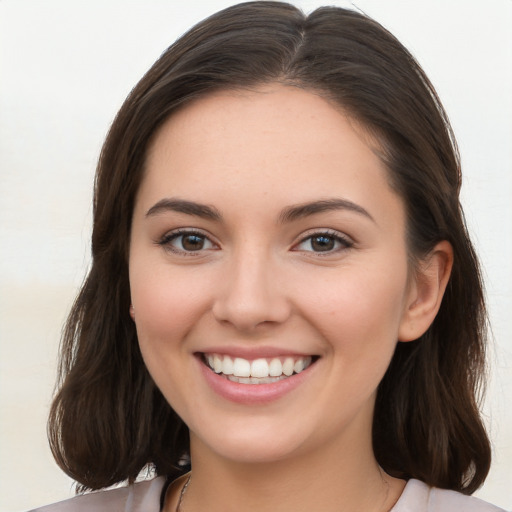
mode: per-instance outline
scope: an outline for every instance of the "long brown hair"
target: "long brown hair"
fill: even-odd
[[[126,480],[133,481],[144,466],[152,465],[158,474],[170,476],[180,474],[179,460],[188,454],[188,430],[154,384],[142,360],[133,323],[129,317],[130,293],[127,258],[134,200],[142,178],[148,145],[163,122],[179,107],[214,90],[251,87],[274,81],[314,91],[339,105],[379,140],[380,156],[389,171],[390,182],[405,201],[408,221],[408,241],[411,261],[428,253],[441,239],[451,242],[456,261],[439,313],[429,330],[416,342],[398,343],[392,362],[378,390],[373,427],[374,452],[380,465],[393,476],[420,479],[431,485],[471,493],[483,483],[490,465],[490,445],[478,411],[478,398],[484,367],[486,317],[478,262],[467,233],[459,200],[460,168],[456,146],[447,117],[430,82],[409,52],[382,26],[358,12],[332,7],[319,8],[308,16],[289,4],[266,1],[240,4],[221,11],[192,28],[159,58],[126,99],[113,123],[100,156],[95,183],[92,266],[70,314],[63,334],[59,386],[50,414],[49,437],[54,456],[61,467],[84,488],[97,489]]]

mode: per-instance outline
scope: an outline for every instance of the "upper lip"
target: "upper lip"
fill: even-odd
[[[211,354],[226,355],[235,358],[241,358],[251,360],[262,358],[270,358],[283,356],[296,357],[305,357],[314,356],[315,354],[308,352],[299,351],[288,348],[281,348],[273,346],[209,346],[195,352],[199,354]]]

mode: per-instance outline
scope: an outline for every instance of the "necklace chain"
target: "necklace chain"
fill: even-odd
[[[190,472],[189,475],[185,483],[182,488],[180,493],[178,503],[175,512],[182,512],[181,506],[187,489],[190,483],[192,474]]]
[[[191,476],[192,476],[191,472],[190,472],[188,477],[180,492],[179,499],[176,507],[175,512],[183,512],[181,507],[188,487],[191,481]],[[384,504],[386,503],[389,495],[389,484],[383,477],[382,479],[386,486],[386,494],[384,500]],[[382,477],[382,473],[381,471],[381,475]]]

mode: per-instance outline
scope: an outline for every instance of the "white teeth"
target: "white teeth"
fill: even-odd
[[[280,360],[281,359],[275,358],[270,361],[269,368],[269,375],[272,377],[276,377],[281,376],[283,372],[282,369],[282,364]]]
[[[227,377],[227,379],[233,382],[245,384],[266,384],[275,382],[287,378],[284,376],[276,377],[258,378],[252,377],[248,378],[238,377],[232,375]]]
[[[291,376],[293,374],[294,368],[294,362],[293,358],[289,357],[287,358],[286,358],[283,364],[283,374],[287,376]]]
[[[217,355],[214,355],[213,362],[213,368],[216,373],[221,373],[223,368],[223,362],[221,358]]]
[[[269,365],[265,359],[257,359],[251,362],[251,376],[254,377],[264,378],[269,376]]]
[[[233,366],[233,375],[240,377],[250,377],[251,373],[251,363],[247,360],[240,358],[235,358]]]
[[[281,358],[275,358],[269,359],[261,358],[251,361],[241,358],[237,358],[233,359],[227,355],[211,354],[205,354],[205,360],[210,368],[215,372],[229,377],[229,380],[246,384],[257,384],[274,382],[283,378],[289,377],[295,373],[297,374],[308,368],[312,361],[312,357],[304,357],[300,358],[288,357],[284,358],[284,362]]]
[[[299,373],[304,370],[305,364],[304,360],[302,359],[300,359],[295,362],[293,369],[295,373]]]
[[[222,368],[222,373],[226,375],[233,375],[234,371],[234,363],[232,359],[228,356],[224,356]]]

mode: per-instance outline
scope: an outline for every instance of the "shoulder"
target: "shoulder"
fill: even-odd
[[[477,498],[469,496],[450,490],[436,488],[430,487],[419,480],[411,479],[408,482],[401,496],[391,512],[409,512],[413,510],[416,512],[451,512],[455,510],[459,510],[465,512],[504,512],[502,508],[497,507]]]
[[[155,478],[156,479],[140,482],[132,485],[111,490],[99,491],[77,496],[73,498],[50,505],[35,509],[31,512],[126,512],[159,512],[160,506],[160,499],[165,480],[164,476]]]

